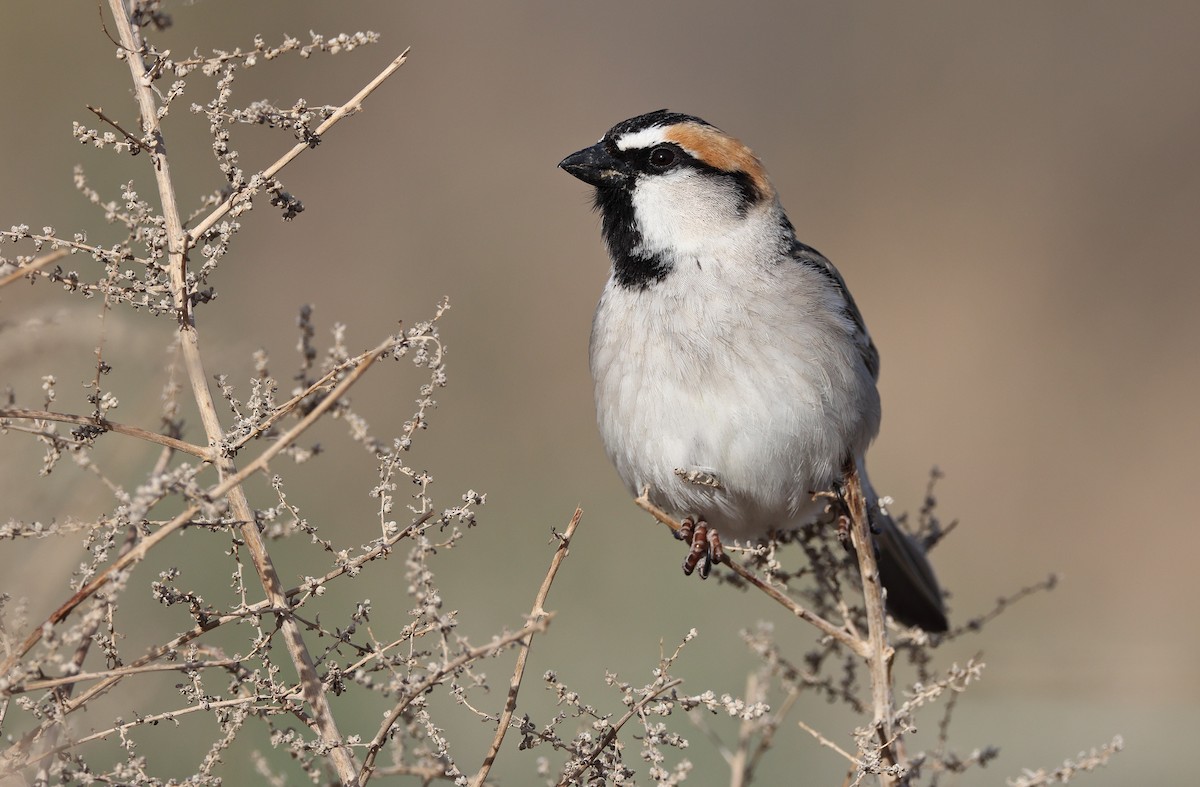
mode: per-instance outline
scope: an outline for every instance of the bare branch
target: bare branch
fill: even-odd
[[[868,658],[869,654],[867,643],[857,637],[845,627],[840,627],[802,606],[775,588],[765,583],[746,567],[730,558],[727,552],[722,562],[743,579],[789,610],[792,614],[818,628],[821,632],[845,645],[862,658]],[[652,503],[645,491],[635,501],[637,505],[651,514],[660,522],[674,531],[678,531],[681,525]]]
[[[147,146],[142,140],[126,130],[118,123],[105,115],[102,108],[86,104],[86,108],[98,117],[101,121],[110,125],[122,134],[131,145],[147,152],[152,152],[152,149]]]
[[[405,49],[378,75],[352,98],[340,107],[313,132],[313,136],[318,140],[338,122],[344,118],[361,110],[362,102],[389,77],[405,63],[409,50]],[[244,195],[236,192],[219,205],[203,220],[189,232],[189,242],[194,242],[215,225]],[[268,179],[273,177],[303,152],[312,147],[312,143],[306,141],[297,144],[262,172],[262,178]]]
[[[819,732],[803,721],[799,721],[797,725],[815,738],[819,744],[836,752],[849,762],[853,767],[857,768],[861,765],[856,758]]]
[[[422,682],[411,687],[402,699],[386,714],[383,724],[368,746],[362,769],[354,784],[366,785],[375,770],[374,763],[377,755],[388,738],[390,731],[413,701],[463,666],[478,659],[498,652],[510,644],[521,641],[534,634],[545,631],[553,617],[553,613],[545,613],[539,620],[530,622],[520,630],[496,639],[487,645],[468,649],[455,658],[442,665]]]
[[[209,462],[213,455],[212,449],[205,448],[174,438],[137,427],[114,422],[107,419],[64,413],[16,408],[0,408],[0,419],[21,419],[60,422],[95,428],[101,432],[112,432],[134,437],[194,456]]]
[[[883,745],[882,754],[894,765],[906,772],[908,767],[902,743],[894,727],[894,707],[891,668],[895,652],[888,642],[882,586],[876,562],[874,543],[870,531],[866,502],[855,465],[852,460],[845,469],[844,497],[850,516],[850,533],[858,560],[867,617],[869,650],[866,657],[870,673],[873,703],[873,722]],[[880,775],[883,785],[895,784],[894,778],[886,772]]]
[[[665,683],[655,691],[646,695],[615,722],[606,728],[605,733],[597,743],[590,755],[573,769],[565,770],[559,781],[558,787],[565,787],[577,781],[596,761],[607,747],[612,744],[622,727],[629,721],[636,716],[649,704],[663,694],[683,683],[682,679],[675,679]]]
[[[0,676],[6,675],[24,655],[42,639],[47,625],[56,625],[66,618],[77,606],[111,581],[113,576],[142,560],[152,548],[190,521],[200,510],[200,504],[192,504],[156,532],[140,541],[134,549],[111,564],[47,618],[45,622],[32,631],[23,642],[0,667]],[[395,341],[390,338],[372,351],[366,354],[361,362],[343,379],[339,385],[302,420],[244,468],[209,489],[206,495],[208,499],[220,499],[250,476],[266,468],[270,461],[316,422],[361,376]]]
[[[1047,785],[1068,783],[1079,774],[1093,771],[1106,765],[1113,756],[1124,749],[1123,736],[1117,735],[1108,743],[1087,752],[1081,752],[1075,759],[1068,759],[1059,767],[1051,771],[1040,769],[1036,771],[1026,770],[1023,776],[1007,780],[1008,787],[1043,787]]]
[[[528,638],[521,643],[504,708],[498,723],[496,734],[481,767],[471,782],[472,787],[482,787],[499,751],[516,707],[516,700],[523,676],[533,636],[532,631]],[[559,545],[555,553],[548,571],[539,589],[529,616],[530,622],[537,622],[547,614],[544,607],[551,586],[562,562],[568,554],[571,540],[582,516],[582,509],[577,508],[568,525],[565,533],[558,537]]]
[[[67,256],[70,252],[62,247],[52,251],[35,259],[0,278],[0,289],[35,272]]]

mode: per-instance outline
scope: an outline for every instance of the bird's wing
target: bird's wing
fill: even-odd
[[[842,297],[845,305],[845,313],[857,328],[857,341],[864,361],[873,379],[878,379],[880,361],[878,352],[868,332],[862,315],[841,274],[829,260],[815,249],[794,239],[791,255],[796,261],[826,276]]]

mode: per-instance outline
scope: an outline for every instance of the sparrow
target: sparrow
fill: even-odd
[[[866,477],[865,452],[880,428],[879,355],[842,275],[820,252],[799,241],[761,162],[745,144],[698,117],[660,110],[618,122],[597,143],[565,157],[558,167],[591,186],[612,268],[593,319],[589,350],[598,426],[607,453],[627,488],[680,519],[690,548],[683,570],[689,574],[699,565],[701,577],[724,558],[721,538],[752,540],[814,522],[827,507],[818,492],[839,488],[848,468],[857,468],[865,495],[889,612],[897,621],[935,633],[948,629],[942,593],[922,547],[888,515]]]

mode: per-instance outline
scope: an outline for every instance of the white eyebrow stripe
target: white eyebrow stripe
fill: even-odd
[[[667,127],[663,126],[654,126],[639,131],[625,134],[616,140],[617,148],[622,151],[631,149],[646,148],[666,141],[664,133]]]

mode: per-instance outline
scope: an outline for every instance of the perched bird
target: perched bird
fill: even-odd
[[[838,487],[850,462],[856,463],[867,500],[889,612],[900,621],[934,632],[947,630],[942,593],[921,547],[889,518],[867,480],[863,455],[880,427],[879,356],[842,276],[825,257],[799,240],[760,161],[744,144],[697,117],[660,110],[620,122],[594,145],[567,156],[558,166],[596,189],[594,198],[612,267],[592,324],[590,355],[598,423],[606,450],[622,480],[635,495],[648,488],[650,501],[681,519],[692,548],[683,568],[688,574],[699,564],[702,577],[723,557],[721,538],[752,539],[812,522],[826,507],[813,493]]]

